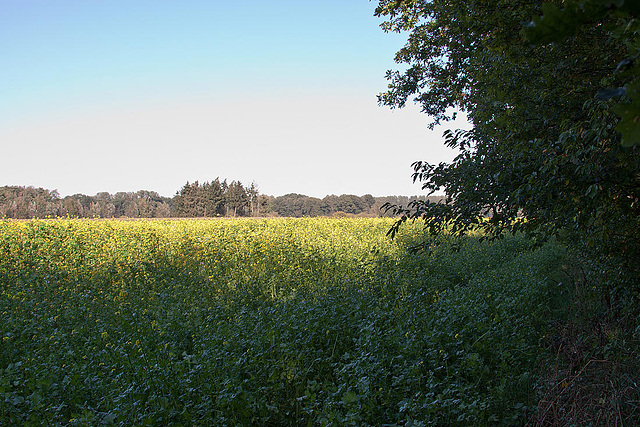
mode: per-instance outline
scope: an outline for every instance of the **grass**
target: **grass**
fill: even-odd
[[[558,291],[553,280],[563,261],[563,249],[552,243],[537,248],[519,235],[488,244],[470,236],[455,244],[445,242],[422,254],[407,250],[421,240],[419,226],[406,226],[394,242],[385,237],[393,219],[324,219],[132,221],[0,221],[0,424],[103,425],[339,425],[524,424],[535,412],[549,324]]]

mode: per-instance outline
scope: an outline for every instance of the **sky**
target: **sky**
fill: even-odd
[[[79,193],[91,195],[101,192],[152,190],[170,198],[188,181],[237,180],[247,185],[255,181],[261,193],[276,196],[294,192],[322,198],[329,194],[415,195],[424,193],[411,179],[411,163],[419,159],[434,163],[451,160],[455,154],[442,145],[442,128],[431,131],[426,127],[430,120],[413,105],[395,111],[377,104],[377,94],[386,89],[385,71],[398,68],[392,57],[405,43],[406,35],[385,34],[379,26],[382,20],[374,16],[375,0],[245,0],[241,1],[139,0],[0,0],[0,185],[19,185],[55,189],[63,196]]]

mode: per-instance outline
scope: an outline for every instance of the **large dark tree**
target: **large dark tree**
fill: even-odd
[[[528,0],[461,0],[439,1],[415,0],[380,0],[376,13],[387,18],[382,27],[387,31],[408,32],[408,43],[396,54],[396,62],[405,65],[402,71],[388,71],[389,89],[378,97],[381,104],[400,108],[413,99],[436,124],[451,118],[457,110],[466,113],[473,129],[445,133],[445,144],[459,151],[452,163],[415,162],[415,176],[429,192],[445,191],[447,204],[414,201],[412,212],[400,210],[404,219],[422,217],[429,231],[436,234],[450,228],[458,235],[480,227],[491,237],[522,230],[532,234],[558,234],[616,264],[627,277],[637,277],[640,255],[640,147],[634,139],[636,73],[633,69],[638,52],[638,24],[633,10],[615,7],[626,2],[555,2],[566,9]]]
[[[205,201],[202,192],[202,188],[197,180],[193,184],[187,182],[177,193],[174,197],[174,215],[180,217],[202,217],[205,213]]]
[[[225,202],[227,210],[227,215],[232,215],[233,217],[245,215],[245,209],[249,204],[249,197],[247,194],[246,190],[240,181],[232,181],[226,190],[225,195]]]
[[[225,194],[227,190],[226,180],[221,183],[217,177],[215,180],[201,184],[197,181],[191,184],[188,181],[183,188],[178,192],[174,198],[174,215],[184,217],[212,217],[224,215],[225,205]]]
[[[207,217],[220,216],[224,215],[224,196],[226,185],[226,181],[221,183],[218,178],[210,182],[205,182],[202,186],[201,190],[204,207],[204,216]]]

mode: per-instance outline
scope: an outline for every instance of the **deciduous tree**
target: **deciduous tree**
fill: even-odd
[[[394,58],[405,69],[388,72],[389,89],[379,96],[379,103],[396,108],[413,99],[432,118],[431,126],[451,119],[458,110],[466,113],[472,125],[471,131],[450,131],[444,134],[444,143],[459,152],[451,163],[432,164],[421,161],[414,163],[414,180],[419,180],[428,192],[445,191],[447,202],[439,204],[417,201],[412,204],[413,211],[396,209],[404,218],[423,218],[430,232],[437,234],[448,228],[460,235],[479,227],[493,237],[520,230],[539,235],[558,234],[615,262],[628,276],[638,275],[640,212],[640,148],[633,140],[636,131],[624,122],[639,121],[635,113],[637,73],[620,68],[635,68],[639,45],[637,11],[614,6],[625,2],[584,1],[555,2],[550,7],[534,1],[480,0],[381,0],[375,13],[386,18],[383,30],[408,33],[407,43]],[[569,21],[572,17],[581,21],[549,43],[535,31],[544,32],[548,23],[552,29],[562,19]],[[609,4],[609,9],[585,16],[580,10],[569,13],[569,7],[589,6]]]

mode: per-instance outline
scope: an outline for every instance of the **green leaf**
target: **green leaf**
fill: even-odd
[[[549,3],[545,3],[542,7],[543,15],[539,17],[534,17],[532,22],[525,28],[525,35],[531,42],[538,43],[545,43],[561,41],[563,39],[576,33],[579,27],[579,21],[575,18],[574,14],[570,13],[567,9],[561,9],[556,5]]]
[[[627,96],[631,98],[631,102],[613,106],[612,109],[621,119],[615,129],[622,134],[622,146],[629,147],[640,144],[640,83],[635,83],[627,87]]]
[[[355,402],[357,400],[357,396],[354,392],[348,391],[343,394],[342,401],[347,404]]]
[[[640,144],[640,102],[635,101],[630,104],[621,104],[614,107],[614,111],[621,119],[616,128],[622,135],[621,146],[629,147]]]
[[[611,2],[603,0],[592,0],[590,1],[568,1],[563,3],[563,9],[551,3],[543,3],[542,8],[543,16],[534,17],[532,22],[527,25],[524,29],[524,33],[527,39],[534,43],[543,43],[559,42],[569,37],[577,34],[580,27],[585,23],[592,22],[601,18],[608,12],[611,6]],[[621,5],[613,4],[620,9],[622,2]]]

